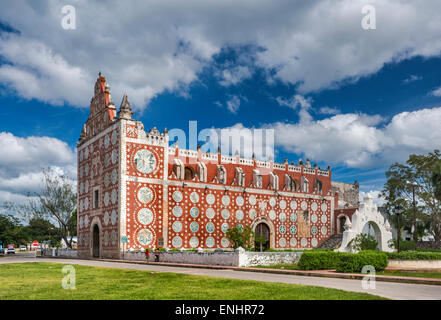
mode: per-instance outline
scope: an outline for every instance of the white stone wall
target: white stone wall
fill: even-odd
[[[297,264],[303,252],[245,252],[240,254],[239,266],[244,267],[250,267],[262,265],[264,266],[268,266],[282,264]]]
[[[78,258],[78,250],[71,249],[53,248],[49,248],[51,249],[46,249],[44,252],[44,256],[57,257],[74,258]]]
[[[242,267],[251,267],[261,265],[267,266],[281,264],[297,264],[303,252],[248,252],[240,248],[235,251],[222,252],[218,251],[206,252],[193,252],[189,251],[175,252],[160,252],[160,262],[206,265]],[[73,258],[78,258],[77,250],[67,249],[56,249],[50,249],[45,251],[45,256]],[[124,252],[124,260],[129,261],[146,261],[145,252]],[[154,262],[154,252],[150,252],[149,262]]]
[[[238,266],[238,254],[235,252],[182,252],[160,252],[160,262],[174,263],[191,264],[209,265],[232,266]],[[141,261],[146,261],[145,252],[126,252],[124,255],[124,260]],[[154,262],[154,254],[155,253],[151,252],[149,262]]]
[[[210,265],[250,267],[254,266],[263,265],[267,266],[281,264],[296,264],[299,260],[302,252],[249,252],[239,249],[234,252],[160,252],[160,262],[191,264]],[[123,260],[142,261],[146,261],[145,254],[142,252],[126,252]],[[154,254],[151,252],[149,262],[154,262]]]
[[[388,264],[388,268],[404,268],[415,269],[419,268],[424,269],[441,269],[441,260],[389,260]]]

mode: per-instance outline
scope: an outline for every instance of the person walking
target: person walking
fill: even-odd
[[[155,254],[154,259],[155,257],[155,262],[159,262],[159,257],[160,251],[159,253],[159,248],[156,248],[155,250]]]
[[[146,248],[145,251],[146,262],[148,263],[149,261],[150,252],[148,248]]]

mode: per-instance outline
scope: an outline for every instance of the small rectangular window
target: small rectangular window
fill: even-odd
[[[98,208],[99,206],[99,190],[95,190],[94,193],[94,208]]]

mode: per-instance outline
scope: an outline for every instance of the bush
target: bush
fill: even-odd
[[[302,270],[325,270],[336,269],[337,263],[339,260],[339,256],[343,253],[331,251],[304,251],[298,263],[298,267]]]
[[[388,263],[388,256],[385,252],[369,251],[362,251],[356,254],[350,253],[344,253],[339,256],[338,262],[336,268],[337,272],[352,273],[357,273],[361,272],[363,267],[367,265],[370,265],[374,267],[376,271],[382,271],[387,267]]]
[[[400,243],[400,251],[415,251],[416,249],[416,244],[414,241],[410,240],[401,240]],[[391,239],[388,244],[389,247],[393,249],[397,249],[397,239]]]
[[[239,247],[241,247],[245,249],[249,249],[253,247],[254,243],[254,237],[255,235],[252,229],[248,226],[242,227],[240,228],[236,226],[236,227],[229,229],[226,234],[227,238],[232,242],[232,247],[235,249]]]
[[[401,252],[399,253],[395,252],[389,253],[387,254],[389,259],[392,260],[441,260],[441,253],[435,252],[430,252],[408,251],[404,251],[406,252]]]
[[[374,267],[376,271],[382,271],[388,266],[388,256],[385,252],[371,251],[362,251],[358,253],[343,253],[331,251],[305,251],[302,255],[298,263],[299,270],[328,270],[335,269],[339,272],[352,273],[356,273],[361,272],[363,267],[367,265],[370,265]]]
[[[365,234],[361,233],[363,234],[359,234],[349,242],[348,246],[356,250],[356,251],[365,250],[376,250],[378,245],[378,244],[377,240],[373,236]]]

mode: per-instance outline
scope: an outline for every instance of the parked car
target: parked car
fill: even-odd
[[[26,246],[22,245],[21,244],[19,248],[21,252],[22,251],[26,251],[27,247],[26,249]]]
[[[6,251],[7,254],[14,254],[16,253],[14,245],[8,245]]]

